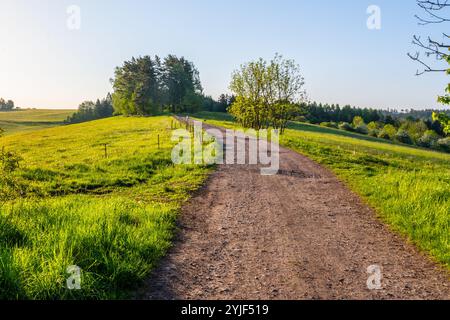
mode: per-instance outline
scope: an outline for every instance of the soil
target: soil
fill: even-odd
[[[278,175],[266,176],[260,174],[260,165],[219,165],[206,184],[183,208],[179,221],[179,229],[172,249],[136,295],[137,299],[207,299],[242,299],[246,300],[277,299],[297,300],[302,299],[450,299],[450,278],[447,270],[439,266],[403,238],[391,231],[377,217],[375,212],[353,193],[328,170],[306,157],[288,149],[280,148],[280,169]],[[381,267],[381,290],[369,290],[367,284],[369,276],[366,269],[373,264]]]

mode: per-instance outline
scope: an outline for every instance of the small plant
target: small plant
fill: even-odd
[[[16,154],[12,152],[5,152],[3,149],[0,155],[0,169],[1,173],[0,180],[0,208],[6,202],[18,198],[22,193],[22,188],[13,174],[19,167],[19,162],[23,159]]]
[[[12,173],[18,169],[19,168],[19,164],[22,159],[20,156],[13,152],[6,152],[3,150],[0,155],[0,160],[1,170],[3,174],[8,174]]]

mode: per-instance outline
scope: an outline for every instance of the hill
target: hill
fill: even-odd
[[[0,299],[61,299],[84,298],[94,299],[126,297],[128,290],[145,278],[170,245],[176,218],[181,205],[204,180],[209,169],[203,166],[173,165],[171,159],[172,144],[170,127],[173,120],[169,117],[137,118],[116,117],[86,123],[11,135],[0,138],[0,144],[7,151],[14,151],[22,157],[19,170],[14,174],[21,195],[20,199],[0,205]],[[83,275],[82,290],[66,290],[66,279],[71,275],[66,272],[69,266],[80,267]]]
[[[0,112],[0,128],[4,129],[6,134],[12,134],[17,132],[32,131],[38,130],[61,125],[67,117],[74,113],[74,110],[55,110],[33,109],[21,109],[21,110],[5,112]]]

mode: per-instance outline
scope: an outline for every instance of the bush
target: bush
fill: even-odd
[[[378,137],[380,133],[381,132],[377,129],[371,129],[373,130],[369,130],[368,135],[372,137]]]
[[[0,155],[0,163],[2,174],[9,174],[15,171],[19,168],[19,163],[22,159],[21,157],[13,152],[6,152],[2,151]]]
[[[387,124],[387,126],[386,124],[381,132],[380,131],[379,137],[388,140],[393,140],[397,132],[396,128],[392,125],[391,124]]]
[[[307,122],[307,120],[305,116],[296,116],[295,118],[294,116],[294,121],[298,122],[302,122],[303,123]]]
[[[437,141],[437,144],[440,149],[447,152],[450,152],[450,137],[446,137],[448,138],[444,138]]]
[[[379,131],[382,127],[382,124],[381,123],[372,121],[373,122],[370,122],[367,126],[370,134],[371,131],[375,131],[375,130],[379,132]]]
[[[389,140],[391,139],[390,135],[385,131],[383,130],[379,133],[378,137],[384,139]]]
[[[369,131],[366,125],[364,124],[360,124],[359,126],[355,127],[355,132],[362,134],[368,134]]]
[[[433,148],[437,147],[437,143],[440,137],[436,132],[432,130],[429,130],[424,133],[424,134],[417,142],[418,145],[422,147],[429,148]]]
[[[338,125],[339,129],[347,131],[354,131],[353,127],[348,123],[346,122],[344,122]]]
[[[338,128],[338,124],[334,122],[323,122],[319,124],[321,125],[320,126],[331,128],[335,128],[336,129]]]
[[[395,140],[402,143],[409,144],[413,144],[413,141],[409,134],[406,130],[402,129],[401,129],[396,133],[395,138]]]
[[[421,120],[417,121],[414,121],[406,120],[401,125],[399,130],[403,130],[407,132],[409,136],[414,142],[418,142],[418,141],[424,134],[428,129],[427,125],[422,121]]]

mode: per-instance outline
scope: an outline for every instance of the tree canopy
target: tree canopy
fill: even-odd
[[[261,58],[243,65],[233,73],[230,88],[236,96],[234,103],[230,106],[228,110],[242,126],[253,128],[257,130],[271,126],[279,129],[283,132],[288,120],[293,117],[305,95],[303,89],[304,83],[304,79],[300,73],[300,67],[292,60],[285,60],[282,56],[277,54],[271,61],[267,62]]]
[[[129,61],[125,61],[123,66],[116,68],[114,80],[112,80],[114,91],[112,98],[114,109],[119,113],[127,115],[155,115],[166,109],[172,112],[195,112],[202,108],[203,101],[202,88],[198,71],[195,67],[193,63],[187,60],[183,57],[179,58],[174,55],[169,55],[162,60],[157,55],[153,58],[148,56],[133,58]]]

